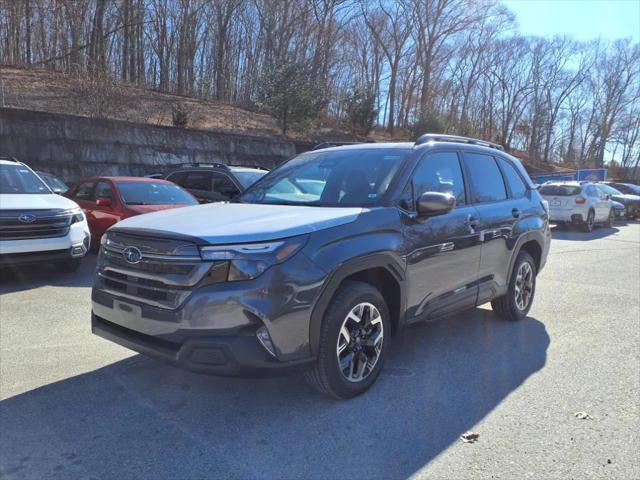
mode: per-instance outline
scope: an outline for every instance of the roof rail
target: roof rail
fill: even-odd
[[[270,169],[264,166],[255,164],[232,164],[228,167],[233,167],[248,168],[261,170],[270,171]]]
[[[18,163],[22,163],[14,157],[12,157],[0,156],[0,160],[10,161]]]
[[[356,145],[368,143],[375,143],[375,141],[355,142],[332,142],[326,141],[314,146],[312,150],[318,150],[328,148],[341,146]]]
[[[229,169],[229,166],[225,164],[213,162],[189,162],[185,163],[171,164],[166,167],[173,168],[178,168],[199,167],[207,167],[214,168]]]
[[[431,134],[427,133],[422,135],[416,140],[415,145],[421,145],[428,142],[436,141],[440,142],[463,143],[483,146],[496,149],[501,151],[505,150],[503,146],[496,143],[483,140],[460,136],[441,134]]]

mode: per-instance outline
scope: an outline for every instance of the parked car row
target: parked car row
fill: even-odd
[[[0,265],[11,265],[29,263],[40,263],[49,259],[68,268],[77,268],[79,261],[90,247],[97,247],[104,232],[119,221],[132,216],[155,211],[218,201],[227,201],[240,193],[267,172],[265,168],[232,166],[216,163],[209,164],[197,163],[182,164],[170,166],[168,174],[153,174],[150,178],[128,177],[96,177],[85,179],[71,187],[55,175],[41,171],[33,171],[26,165],[12,158],[0,157],[0,172],[1,192],[0,213],[0,239],[3,243],[0,252]],[[77,245],[76,231],[82,228],[90,234],[82,238],[82,246]],[[50,195],[54,193],[65,196],[74,202],[69,201]],[[75,212],[71,224],[68,219],[67,210]],[[168,177],[170,181],[157,177]]]
[[[622,193],[609,184],[588,182],[566,181],[562,182],[548,182],[541,186],[540,193],[547,202],[549,206],[550,221],[557,223],[559,227],[576,226],[589,233],[596,225],[612,226],[615,220],[623,215],[630,219],[636,219],[640,214],[640,196]]]

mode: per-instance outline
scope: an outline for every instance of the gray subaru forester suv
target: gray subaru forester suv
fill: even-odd
[[[495,144],[473,139],[440,135],[424,135],[415,143],[350,145],[316,150],[299,155],[270,172],[231,203],[218,203],[158,212],[127,219],[108,230],[102,241],[92,295],[92,332],[134,350],[195,372],[234,376],[305,370],[311,385],[336,398],[349,398],[368,390],[381,372],[391,337],[411,323],[431,321],[490,301],[497,316],[514,321],[526,317],[534,296],[536,277],[545,264],[550,242],[549,218],[543,200],[520,163]]]

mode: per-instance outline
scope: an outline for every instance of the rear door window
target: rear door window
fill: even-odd
[[[469,174],[469,182],[472,192],[474,200],[479,203],[492,202],[506,200],[507,197],[505,185],[502,175],[494,158],[488,155],[472,153],[464,153],[464,157],[465,165]]]

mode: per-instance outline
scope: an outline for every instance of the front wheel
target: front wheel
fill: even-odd
[[[335,295],[326,311],[321,328],[318,358],[314,369],[306,373],[306,378],[310,385],[322,393],[340,399],[347,399],[364,393],[376,380],[382,369],[391,329],[388,307],[380,292],[367,283],[348,281],[343,284]]]
[[[496,299],[491,302],[492,307],[497,316],[505,320],[520,320],[525,318],[531,307],[535,292],[536,278],[536,267],[535,262],[530,254],[525,251],[521,251],[517,257],[512,272],[507,292],[505,295]]]
[[[615,213],[613,209],[610,209],[610,211],[606,222],[605,225],[607,228],[611,228],[614,226],[615,218]]]

